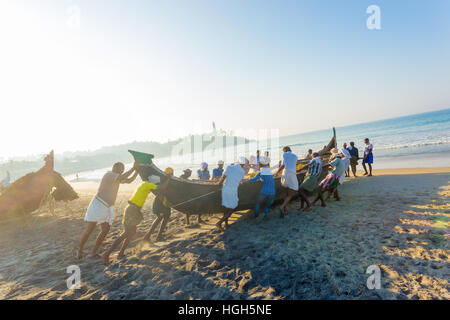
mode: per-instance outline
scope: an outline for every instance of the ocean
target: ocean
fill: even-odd
[[[374,147],[374,168],[409,168],[432,167],[445,167],[450,166],[450,109],[443,110],[383,120],[336,128],[338,145],[340,148],[344,142],[354,141],[362,156],[364,148],[364,139],[369,138]],[[298,155],[305,155],[308,149],[318,150],[330,140],[331,130],[322,130],[317,132],[304,133],[281,138],[280,145],[290,145]]]
[[[382,120],[343,127],[336,127],[337,141],[340,148],[344,142],[354,141],[362,158],[364,149],[364,139],[369,138],[374,147],[374,171],[376,175],[376,169],[403,168],[450,167],[450,109]],[[308,149],[319,150],[330,141],[333,133],[331,128],[323,130],[292,135],[279,138],[279,148],[270,150],[272,160],[280,158],[282,146],[290,146],[299,158],[303,158]],[[175,170],[175,174],[179,175],[184,168],[198,169],[197,164],[180,162],[170,158],[161,158],[153,160],[162,169],[171,165]],[[84,181],[96,181],[100,180],[105,171],[111,168],[106,168],[93,171],[79,173],[79,180]],[[211,171],[217,160],[215,156],[200,160],[209,162]],[[75,180],[74,174],[67,177],[70,182]]]

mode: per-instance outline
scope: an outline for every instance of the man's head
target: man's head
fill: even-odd
[[[191,176],[192,172],[190,169],[185,169],[183,172],[185,177],[187,178]]]
[[[333,148],[331,151],[331,159],[337,158],[341,158],[339,151],[337,148]]]
[[[283,151],[284,153],[289,152],[291,152],[291,148],[289,146],[285,146],[283,149]]]
[[[113,165],[112,172],[119,174],[122,174],[124,172],[125,168],[124,164],[122,162],[118,162]]]
[[[308,151],[309,154],[312,154],[313,152],[312,148],[311,150],[310,148]]]
[[[319,157],[319,153],[318,152],[314,152],[312,155],[314,159],[315,158]]]
[[[218,164],[218,167],[220,170],[223,169],[224,165],[224,161],[220,160],[219,159],[217,166]]]
[[[241,157],[239,160],[239,163],[244,170],[246,174],[247,174],[250,168],[250,164],[249,160],[245,157]]]
[[[204,162],[202,162],[201,165],[201,169],[202,171],[206,171],[208,168],[208,163]]]
[[[350,144],[353,148],[355,144],[354,142],[350,142]]]
[[[369,138],[365,138],[364,141],[367,145],[369,142]]]
[[[256,153],[257,157],[261,156],[260,155],[260,150],[257,150]]]
[[[169,176],[173,176],[174,172],[173,168],[169,167],[165,169],[164,172]]]
[[[343,144],[343,148],[347,148],[347,143],[345,141]]]

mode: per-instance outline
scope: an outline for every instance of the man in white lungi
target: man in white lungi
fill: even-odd
[[[284,216],[288,214],[287,205],[294,195],[295,195],[299,188],[298,181],[296,173],[296,169],[298,158],[291,150],[290,147],[287,146],[283,148],[283,162],[275,176],[279,175],[282,171],[281,185],[286,189],[286,195],[285,199],[283,203],[280,207],[280,218],[284,218]]]
[[[238,194],[238,189],[241,182],[250,169],[248,158],[242,157],[241,158],[238,164],[234,164],[227,167],[224,173],[217,183],[219,184],[223,184],[222,191],[222,206],[226,209],[223,216],[216,225],[221,231],[224,231],[221,224],[225,222],[225,229],[229,229],[228,220],[229,218],[238,206],[239,201]]]
[[[119,188],[120,184],[128,183],[128,184],[133,182],[137,176],[138,172],[137,169],[139,164],[134,164],[133,168],[124,173],[125,167],[123,163],[119,162],[114,164],[112,171],[108,171],[102,178],[97,194],[92,200],[88,208],[84,219],[87,223],[86,228],[81,238],[78,253],[78,258],[82,258],[83,248],[89,237],[98,223],[101,225],[101,231],[98,236],[94,245],[91,256],[98,256],[97,251],[104,240],[109,230],[114,218],[114,206]],[[133,172],[135,173],[130,177]]]
[[[347,148],[347,143],[344,143],[342,148],[340,151],[343,157],[342,158],[343,162],[344,160],[345,168],[345,176],[348,177],[350,176],[349,172],[350,162],[351,156],[349,151]]]

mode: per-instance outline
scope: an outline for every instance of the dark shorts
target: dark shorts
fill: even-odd
[[[357,166],[358,164],[358,158],[356,156],[352,156],[350,159],[350,164],[353,166]]]
[[[169,218],[171,214],[171,208],[164,205],[162,201],[158,199],[155,199],[152,209],[154,214],[159,217],[159,216],[163,216],[167,218]]]
[[[133,204],[128,204],[126,208],[125,209],[122,221],[123,226],[137,226],[143,219],[143,215],[139,207]]]

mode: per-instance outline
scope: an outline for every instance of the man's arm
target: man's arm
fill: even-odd
[[[277,176],[284,170],[285,166],[283,163],[279,168],[275,175],[276,176]]]
[[[217,183],[218,185],[222,185],[226,177],[224,173],[218,180]]]
[[[132,177],[129,178],[121,181],[122,184],[131,184],[136,178],[138,174],[138,171],[135,171]]]
[[[136,178],[138,173],[137,170],[138,166],[139,166],[137,162],[135,162],[132,168],[119,176],[117,179],[118,179],[120,183],[129,183],[133,182],[135,178]],[[133,172],[134,170],[135,172],[133,176],[134,177],[129,178],[129,177]]]
[[[248,181],[251,183],[254,183],[259,180],[260,180],[261,176],[261,172],[257,172],[259,173],[257,174],[252,178],[251,177]]]

